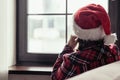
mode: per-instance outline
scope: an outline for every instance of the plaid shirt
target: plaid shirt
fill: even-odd
[[[110,63],[120,60],[120,53],[116,45],[105,46],[105,44],[102,48],[95,46],[96,45],[87,48],[83,50],[79,50],[75,52],[72,49],[72,48],[67,45],[66,45],[63,51],[58,57],[53,67],[53,71],[51,75],[52,80],[62,80],[67,79],[69,78],[77,75],[87,71],[101,66]]]

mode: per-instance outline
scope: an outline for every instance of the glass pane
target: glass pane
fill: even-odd
[[[81,7],[82,7],[88,4],[94,3],[102,5],[106,10],[107,12],[108,10],[108,0],[68,0],[68,11],[69,13],[73,13],[78,9]]]
[[[65,44],[65,16],[63,15],[53,16],[55,15],[51,16],[53,15],[47,16],[44,15],[42,16],[37,15],[35,16],[36,15],[32,16],[34,15],[29,15],[28,18],[28,42],[27,49],[28,47],[27,51],[31,53],[60,53],[62,51],[63,47]]]
[[[65,8],[66,10],[65,5],[65,0],[28,0],[28,14],[32,14],[45,13],[65,13]]]
[[[70,15],[68,17],[68,40],[69,40],[71,35],[74,35],[73,26],[73,17],[74,16]]]

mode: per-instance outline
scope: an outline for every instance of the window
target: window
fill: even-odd
[[[95,3],[103,5],[104,8],[109,12],[108,10],[112,11],[108,8],[108,0],[83,0],[85,1],[79,0],[38,0],[17,0],[17,41],[17,65],[53,65],[53,64],[56,59],[58,55],[62,50],[64,46],[68,40],[71,34],[73,34],[72,29],[72,14],[79,8],[83,6],[91,3]],[[112,13],[110,14],[113,15]]]

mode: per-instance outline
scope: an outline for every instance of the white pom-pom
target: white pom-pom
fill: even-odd
[[[114,32],[113,34],[107,35],[104,37],[104,44],[107,45],[114,44],[116,42],[117,38],[116,34]]]

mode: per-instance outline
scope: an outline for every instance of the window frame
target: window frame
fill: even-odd
[[[17,17],[16,26],[17,26],[16,29],[16,35],[17,33],[16,40],[16,45],[17,43],[16,48],[16,56],[17,64],[15,65],[53,65],[58,55],[59,54],[54,54],[50,53],[48,54],[44,53],[46,54],[42,53],[32,54],[33,53],[29,54],[27,52],[27,26],[26,28],[27,24],[27,14],[28,16],[27,11],[27,0],[17,0],[16,3],[16,8],[17,6],[16,11],[16,15],[17,13],[16,19]],[[67,21],[68,15],[72,15],[72,13],[67,14],[67,8],[66,7],[66,12],[64,13],[56,14],[58,13],[52,13],[48,14],[50,13],[44,14],[36,14],[39,15],[65,15],[65,20],[66,26],[65,24],[66,28],[65,26],[66,30],[66,35],[65,33],[66,37],[64,38],[66,38],[65,42],[67,42]],[[67,7],[67,0],[66,1],[66,5]]]
[[[54,63],[58,55],[59,54],[43,54],[45,53],[37,54],[28,54],[27,51],[27,27],[24,26],[27,26],[27,9],[26,4],[27,6],[27,0],[16,0],[16,8],[17,6],[16,11],[16,65],[30,65],[34,66],[43,65],[52,66]],[[117,35],[120,34],[119,29],[120,30],[118,26],[120,25],[119,21],[118,23],[119,18],[116,16],[119,16],[120,17],[118,14],[120,11],[118,9],[118,5],[119,7],[118,2],[120,0],[109,0],[109,4],[108,2],[109,8],[108,6],[109,10],[110,17],[112,21],[111,23],[112,25],[111,29],[112,28],[112,32],[116,32],[117,34]],[[67,25],[68,15],[72,15],[72,13],[68,13],[67,10],[67,0],[66,1],[66,10],[65,14],[59,14],[61,15],[65,15],[66,19],[66,43],[67,41]],[[118,44],[120,44],[120,36],[120,35],[117,37],[119,38],[118,40],[119,40],[117,43]],[[50,14],[39,14],[42,15],[50,15]],[[112,17],[113,15],[117,17]],[[51,15],[55,15],[56,14],[52,14]],[[115,26],[117,27],[112,27],[114,26]],[[113,2],[114,1],[116,2]]]

